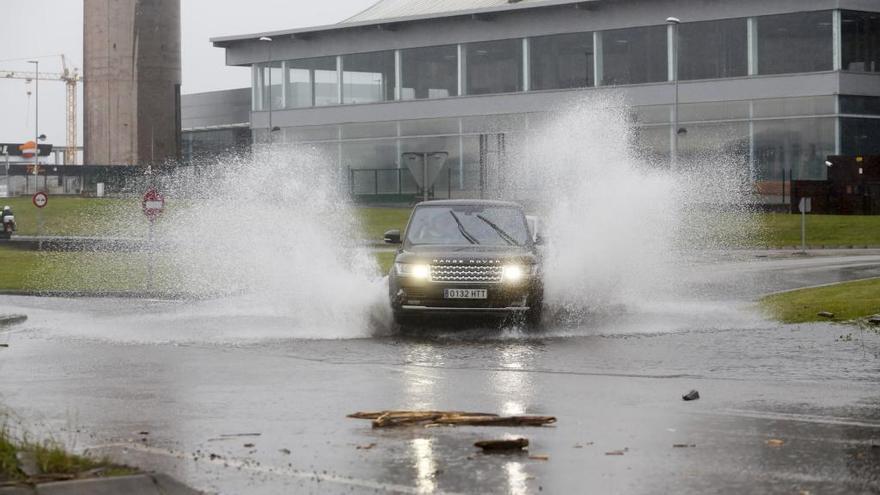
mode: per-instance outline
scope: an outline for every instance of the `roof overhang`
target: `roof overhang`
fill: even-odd
[[[437,19],[460,17],[474,17],[488,19],[490,14],[511,12],[570,5],[579,8],[591,9],[596,7],[601,0],[537,0],[539,1],[510,3],[500,6],[409,16],[359,22],[345,22],[336,24],[304,28],[262,32],[240,35],[214,37],[210,39],[215,47],[227,47],[237,42],[258,40],[262,37],[288,37],[292,39],[307,39],[317,34],[343,30],[366,28],[384,29],[394,31],[399,24]]]

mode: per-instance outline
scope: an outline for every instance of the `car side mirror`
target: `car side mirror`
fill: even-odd
[[[396,229],[388,231],[384,233],[384,242],[390,244],[401,244],[401,237],[400,230]]]

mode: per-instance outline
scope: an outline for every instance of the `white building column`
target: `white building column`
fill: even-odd
[[[281,61],[281,70],[282,74],[281,83],[281,94],[282,98],[281,105],[281,109],[289,108],[288,96],[289,86],[289,66],[288,61]]]
[[[833,64],[832,69],[836,71],[842,70],[842,35],[841,37],[842,19],[841,12],[838,8],[832,11],[832,27],[833,49]]]
[[[530,42],[529,38],[522,38],[522,54],[523,68],[522,72],[523,84],[523,91],[527,92],[531,90],[530,83]]]
[[[594,58],[593,62],[594,66],[594,86],[601,86],[604,77],[603,70],[603,39],[602,32],[596,30],[593,34],[593,44]]]
[[[338,80],[337,89],[337,103],[342,105],[343,101],[343,58],[340,54],[336,58],[337,82]]]
[[[401,54],[401,50],[397,49],[394,52],[395,74],[394,100],[399,101],[402,99],[402,75]]]
[[[758,54],[757,39],[758,35],[757,24],[757,19],[753,17],[747,18],[747,44],[748,56],[747,60],[748,70],[748,75],[758,75]]]
[[[466,83],[466,54],[465,47],[462,43],[457,45],[458,73],[458,96],[462,96],[465,95]]]

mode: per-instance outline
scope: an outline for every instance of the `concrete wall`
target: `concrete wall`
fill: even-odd
[[[179,157],[181,116],[179,91],[181,81],[180,0],[84,0],[84,161],[91,164],[122,164],[143,165]]]
[[[251,106],[251,87],[237,89],[182,95],[182,128],[186,130],[245,123],[250,122]]]

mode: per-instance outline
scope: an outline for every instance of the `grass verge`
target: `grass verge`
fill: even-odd
[[[880,246],[880,216],[834,215],[816,215],[808,214],[806,218],[806,241],[808,245],[843,246]],[[801,219],[800,215],[770,213],[759,215],[762,236],[752,242],[763,243],[768,246],[776,247],[789,246],[800,246],[801,240]]]
[[[121,476],[135,474],[140,471],[133,468],[114,464],[107,459],[94,459],[70,453],[55,441],[46,441],[39,443],[13,437],[7,425],[3,423],[0,427],[0,481],[7,480],[26,482],[36,479],[68,479],[84,477],[98,477]],[[25,473],[29,469],[23,469],[23,463],[20,459],[29,459],[38,472],[32,477]]]
[[[799,323],[821,321],[835,321],[840,322],[863,318],[880,313],[880,278],[798,290],[767,296],[760,301],[760,305],[774,318],[785,323]],[[822,317],[817,314],[822,311],[833,313],[833,318]]]

